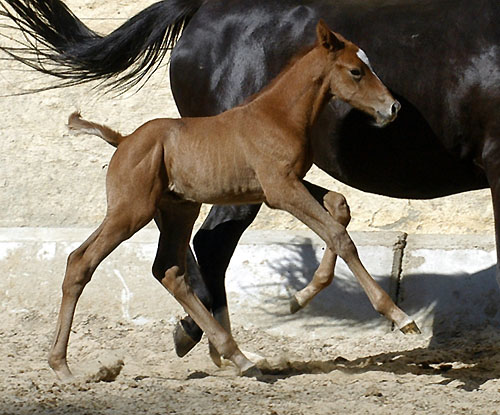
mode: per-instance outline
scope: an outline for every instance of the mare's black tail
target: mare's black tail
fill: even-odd
[[[106,36],[100,36],[85,25],[75,16],[61,0],[1,0],[0,16],[9,18],[22,33],[22,40],[17,40],[17,46],[0,46],[1,49],[15,59],[39,71],[59,78],[60,82],[48,88],[74,85],[95,80],[102,80],[109,87],[116,90],[125,90],[137,84],[157,68],[168,50],[172,48],[187,23],[201,5],[204,0],[166,0],[155,3],[127,21],[121,26]]]

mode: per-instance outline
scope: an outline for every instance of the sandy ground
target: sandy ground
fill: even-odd
[[[173,351],[171,336],[173,321],[158,320],[141,326],[110,318],[105,314],[77,315],[70,350],[70,362],[79,376],[75,383],[63,384],[57,381],[46,365],[46,357],[56,317],[55,308],[58,296],[55,292],[52,305],[2,316],[0,328],[0,414],[165,414],[202,412],[208,414],[386,414],[401,413],[450,414],[455,413],[496,414],[500,413],[500,335],[492,332],[468,333],[428,347],[432,339],[395,333],[384,336],[348,338],[339,335],[326,341],[309,339],[306,332],[302,337],[278,338],[256,328],[248,329],[234,316],[236,338],[244,349],[266,358],[260,364],[265,376],[258,380],[238,377],[232,367],[217,369],[208,358],[207,345],[203,343],[184,359],[178,359]],[[105,207],[104,179],[112,148],[94,137],[71,137],[65,130],[65,122],[70,112],[79,107],[87,117],[128,132],[152,117],[177,115],[168,82],[168,68],[162,67],[143,90],[120,97],[104,96],[87,86],[46,92],[34,95],[9,96],[25,88],[49,84],[50,80],[2,59],[0,63],[0,113],[2,117],[0,165],[0,226],[89,227],[99,224]],[[313,181],[346,194],[353,212],[352,230],[397,230],[412,233],[492,233],[493,223],[488,191],[481,191],[428,201],[400,200],[365,194],[338,183],[314,170],[309,177]],[[104,33],[152,2],[127,0],[110,2],[71,0],[67,4],[92,27]],[[303,225],[284,214],[263,210],[253,227],[260,228],[298,229]],[[101,366],[113,368],[119,359],[125,363],[115,381],[101,382],[96,374]]]
[[[69,360],[78,376],[76,382],[63,384],[57,381],[45,363],[49,338],[52,332],[55,314],[46,310],[37,310],[12,319],[0,329],[0,414],[186,414],[193,413],[218,414],[354,414],[497,414],[500,407],[500,350],[498,333],[471,333],[468,339],[459,338],[428,348],[428,339],[396,333],[380,336],[352,338],[334,337],[326,341],[303,338],[274,337],[257,329],[242,329],[238,324],[233,333],[243,348],[266,358],[259,363],[264,375],[261,379],[238,377],[233,367],[216,368],[207,357],[207,344],[203,342],[183,360],[177,358],[172,350],[171,333],[173,322],[160,320],[140,327],[121,321],[111,321],[104,315],[78,316],[74,327]],[[115,378],[118,369],[122,372]]]

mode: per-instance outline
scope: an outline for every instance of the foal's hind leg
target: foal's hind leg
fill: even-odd
[[[207,308],[211,310],[216,320],[229,332],[231,330],[227,304],[227,298],[225,288],[225,273],[238,242],[243,232],[252,222],[260,209],[260,205],[244,205],[230,206],[223,205],[212,207],[202,226],[193,239],[193,247],[195,251],[201,274],[196,280],[190,274],[191,285],[196,294]],[[192,349],[202,337],[202,331],[194,322],[190,316],[186,316],[178,323],[174,340],[177,354],[182,357]],[[210,354],[215,364],[220,366],[220,359],[210,347]]]
[[[66,359],[68,341],[73,318],[77,302],[85,286],[90,280],[92,275],[99,263],[123,241],[128,238],[152,220],[163,189],[163,176],[151,173],[161,171],[162,153],[153,148],[142,151],[136,149],[132,150],[124,144],[119,147],[110,162],[107,178],[107,197],[108,203],[107,214],[102,224],[82,245],[69,256],[62,289],[63,293],[54,342],[49,353],[49,364],[60,378],[72,377]]]
[[[290,305],[291,312],[294,313],[305,307],[317,294],[325,288],[330,285],[334,277],[334,272],[337,256],[332,250],[326,247],[323,257],[319,266],[315,272],[311,282],[301,290],[296,293],[292,299]],[[335,221],[346,227],[349,223],[351,218],[350,214],[350,210],[345,198],[342,194],[336,192],[330,191],[323,198],[323,205]]]
[[[199,204],[189,202],[169,201],[162,203],[161,210],[157,217],[157,223],[161,232],[157,255],[154,263],[153,270],[154,275],[176,299],[195,322],[206,334],[210,342],[216,350],[218,354],[232,361],[240,370],[242,374],[252,376],[258,374],[258,370],[252,362],[247,359],[239,349],[231,334],[222,327],[214,318],[193,291],[189,283],[190,279],[188,274],[187,259],[187,254],[192,227],[199,211]]]
[[[67,379],[73,377],[67,363],[67,349],[71,327],[77,302],[84,288],[91,278],[95,270],[102,260],[108,255],[123,241],[127,239],[139,229],[152,219],[152,214],[139,222],[130,220],[124,212],[117,215],[107,216],[100,226],[82,245],[69,255],[62,290],[63,294],[57,323],[55,337],[48,357],[49,365],[60,379]]]

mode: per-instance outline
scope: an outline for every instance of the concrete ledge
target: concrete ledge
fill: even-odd
[[[403,309],[413,316],[425,332],[435,336],[489,325],[500,328],[500,291],[495,279],[495,246],[493,236],[406,235],[398,232],[352,233],[365,267]],[[289,314],[289,297],[309,281],[322,256],[323,244],[314,234],[308,232],[248,231],[242,238],[229,267],[226,283],[233,321],[245,326],[254,326],[280,334],[325,337],[341,333],[352,337],[391,331],[391,326],[373,310],[368,300],[343,261],[338,261],[334,282],[305,309],[294,315]],[[92,233],[90,229],[0,228],[0,309],[5,316],[33,311],[56,313],[59,305],[60,291],[67,255]],[[158,232],[154,229],[144,229],[122,245],[102,263],[79,302],[78,314],[83,317],[89,314],[106,314],[110,319],[127,320],[140,324],[159,319],[173,319],[184,314],[182,309],[151,275],[150,269],[156,250]]]
[[[432,332],[436,336],[452,333],[457,334],[470,329],[477,329],[490,325],[500,328],[500,298],[499,283],[496,279],[496,257],[494,235],[471,235],[457,236],[435,235],[410,235],[407,240],[398,302],[402,308],[416,317],[425,333]]]

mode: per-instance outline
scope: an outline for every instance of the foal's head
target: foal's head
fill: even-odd
[[[394,120],[400,108],[400,104],[391,94],[374,72],[364,51],[338,34],[331,31],[323,20],[320,20],[317,26],[317,41],[326,54],[328,76],[330,91],[333,96],[349,103],[354,107],[367,113],[375,119],[377,126],[384,126]]]

